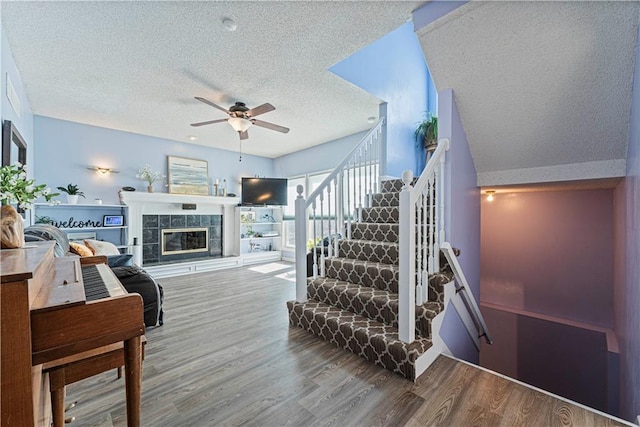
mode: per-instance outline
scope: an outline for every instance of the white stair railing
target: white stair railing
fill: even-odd
[[[382,130],[384,119],[380,119],[345,158],[305,200],[303,195],[304,189],[302,185],[297,186],[297,197],[295,203],[296,300],[300,302],[307,302],[307,266],[307,234],[311,239],[311,248],[313,267],[313,277],[324,276],[324,259],[334,257],[338,250],[338,241],[341,236],[351,237],[351,223],[362,221],[362,208],[371,206],[371,196],[380,190],[380,161],[383,142],[383,134]]]
[[[439,259],[440,246],[445,240],[445,157],[449,147],[449,139],[441,139],[417,182],[413,185],[413,172],[405,171],[402,178],[404,185],[400,194],[399,225],[399,309],[398,317],[399,325],[399,338],[405,342],[412,342],[415,338],[415,306],[425,303],[428,297],[428,276],[440,270]]]

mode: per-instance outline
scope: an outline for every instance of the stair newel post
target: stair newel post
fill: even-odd
[[[346,209],[347,215],[347,219],[348,223],[346,225],[345,235],[347,239],[351,239],[351,225],[352,221],[351,206],[351,178],[350,180],[351,174],[351,163],[349,163],[346,170],[347,174],[346,202],[347,207]]]
[[[336,189],[335,193],[336,197],[336,232],[345,235],[344,228],[344,170],[341,170],[336,179]],[[336,242],[336,253],[338,253],[338,242]]]
[[[321,238],[320,245],[320,276],[325,276],[324,269],[325,264],[324,243],[323,239],[324,233],[324,191],[319,193],[320,209],[320,240]]]
[[[312,250],[313,256],[312,255],[313,263],[313,277],[314,279],[318,277],[318,273],[317,256],[318,252],[317,239],[317,224],[316,205],[315,198],[312,203],[313,230]]]
[[[296,281],[296,301],[301,303],[307,301],[307,268],[306,245],[306,231],[308,220],[306,205],[306,201],[303,196],[303,185],[296,186],[297,196],[295,202],[295,237]]]
[[[429,216],[427,197],[423,190],[421,209],[420,215],[422,219],[422,228],[423,232],[422,239],[419,243],[421,249],[422,261],[421,268],[419,272],[421,278],[424,285],[422,292],[421,303],[428,301],[428,276],[429,272],[428,265],[428,246],[427,242],[428,238],[428,231],[429,223],[431,220]]]
[[[358,195],[357,197],[358,201],[358,205],[356,217],[356,222],[362,222],[361,212],[362,210],[362,153],[362,147],[358,154],[358,166],[357,170],[358,176]]]
[[[408,343],[415,341],[415,304],[416,300],[415,287],[416,272],[415,267],[416,260],[415,247],[415,218],[416,212],[411,183],[413,179],[413,172],[408,170],[403,173],[402,178],[404,185],[400,194],[399,207],[399,300],[398,325],[399,339]]]
[[[328,243],[327,256],[330,260],[333,256],[332,233],[332,222],[331,199],[332,201],[331,192],[331,185],[333,181],[330,181],[327,186],[327,215],[328,221],[327,219],[328,231],[327,235],[328,237]],[[323,244],[324,247],[324,241]]]
[[[435,265],[436,271],[440,271],[440,250],[441,244],[446,240],[445,231],[445,162],[446,154],[441,156],[438,167],[435,171],[436,175],[436,225],[438,232],[438,236],[436,239],[436,247]],[[448,151],[450,146],[450,140],[445,138],[439,141],[439,144],[444,145],[445,151]]]
[[[363,147],[364,151],[363,156],[364,154],[364,163],[363,167],[364,171],[364,207],[369,207],[369,196],[370,198],[369,187],[368,162],[369,148],[368,150],[369,140],[366,141]]]
[[[343,170],[336,176],[334,193],[335,197],[335,228],[337,234],[342,233],[341,226],[344,226],[344,221],[343,214],[344,210],[343,199]],[[334,241],[334,255],[338,255],[338,237]]]

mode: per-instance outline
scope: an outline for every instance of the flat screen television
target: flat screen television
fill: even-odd
[[[255,178],[243,177],[241,187],[241,205],[287,205],[288,201],[287,185],[288,181],[286,178]]]

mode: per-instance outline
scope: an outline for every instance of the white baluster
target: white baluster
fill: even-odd
[[[303,185],[296,186],[297,196],[295,202],[295,242],[296,264],[296,302],[307,302],[307,270],[306,243],[306,229],[308,224],[308,220],[306,206],[306,201],[303,196]]]

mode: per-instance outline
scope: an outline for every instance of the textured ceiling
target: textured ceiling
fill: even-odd
[[[437,89],[452,88],[477,169],[479,185],[492,185],[611,177],[624,174],[629,127],[635,46],[639,17],[638,2],[471,2],[417,31]]]
[[[366,118],[378,115],[379,100],[330,73],[328,68],[398,27],[411,18],[411,12],[423,2],[415,1],[343,2],[256,2],[234,1],[177,2],[101,2],[97,1],[51,2],[3,1],[1,10],[3,26],[34,114],[186,142],[188,134],[198,136],[197,144],[233,150],[238,149],[239,138],[227,123],[194,128],[189,123],[226,118],[224,113],[195,100],[194,95],[207,98],[225,107],[242,100],[251,108],[269,101],[277,109],[259,118],[288,127],[292,130],[287,135],[255,127],[249,129],[249,139],[242,144],[243,152],[270,157],[275,157],[370,128]],[[237,22],[236,32],[227,32],[220,22],[226,17]]]

